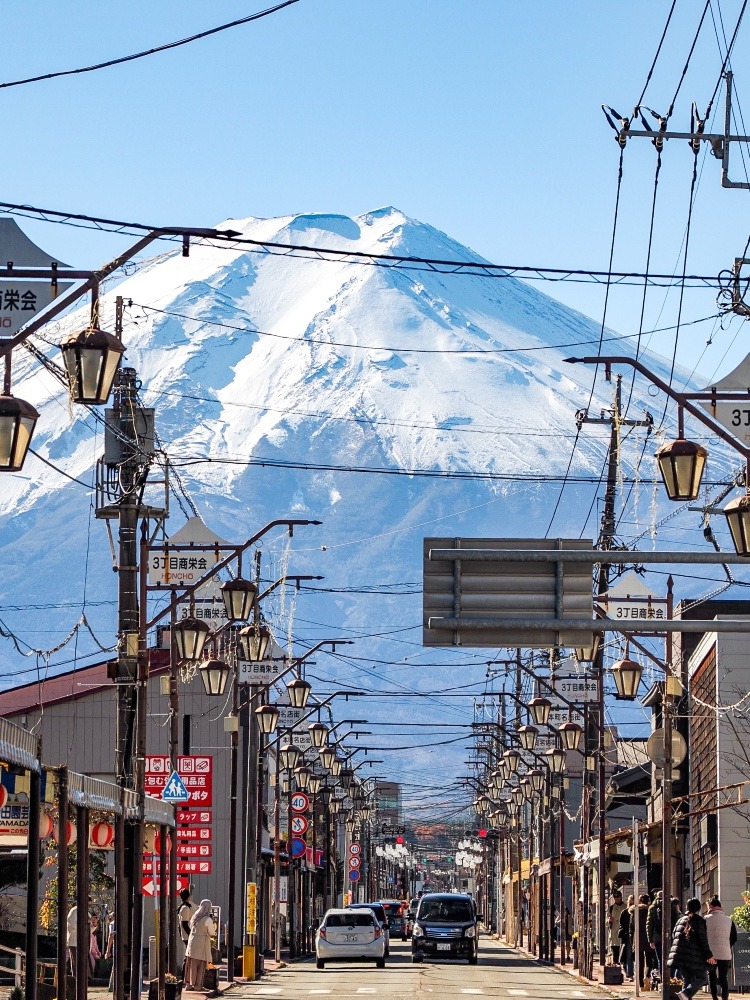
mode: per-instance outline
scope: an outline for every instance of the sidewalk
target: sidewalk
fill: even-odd
[[[631,1000],[635,995],[635,982],[626,981],[621,985],[606,985],[600,981],[601,969],[599,965],[595,964],[593,970],[593,978],[589,979],[580,975],[578,970],[573,968],[571,963],[561,965],[556,961],[553,966],[549,962],[541,960],[524,948],[508,945],[513,950],[518,952],[530,960],[546,966],[552,967],[566,974],[576,982],[591,986],[596,986],[601,990],[621,1000]],[[641,990],[641,996],[648,997],[660,995]]]

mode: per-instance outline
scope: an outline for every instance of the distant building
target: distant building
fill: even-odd
[[[403,820],[401,793],[401,784],[394,782],[376,781],[375,788],[375,799],[378,831],[382,831],[382,827],[401,827]]]
[[[745,633],[704,633],[688,661],[690,704],[690,825],[694,894],[704,902],[714,893],[718,893],[726,909],[730,910],[742,902],[741,894],[750,888],[750,805],[735,804],[747,796],[745,788],[730,787],[750,780],[750,759],[747,748],[750,743],[750,722],[746,711],[720,711],[721,707],[738,703],[750,689],[750,659]],[[749,602],[735,602],[742,605],[745,614],[718,615],[717,619],[750,617]]]

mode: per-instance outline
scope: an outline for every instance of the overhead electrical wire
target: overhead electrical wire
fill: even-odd
[[[258,252],[326,261],[337,261],[413,271],[426,270],[443,275],[470,276],[506,279],[519,275],[526,280],[569,281],[589,281],[599,284],[641,284],[644,279],[659,287],[670,287],[677,283],[674,275],[633,271],[606,271],[578,268],[555,268],[531,265],[501,265],[479,260],[461,260],[347,250],[331,247],[320,247],[274,241],[256,240],[231,231],[221,240],[223,230],[196,230],[191,227],[165,227],[125,222],[98,217],[39,208],[18,203],[0,202],[0,209],[24,217],[37,218],[53,223],[63,223],[69,220],[88,221],[97,228],[112,227],[117,231],[133,230],[137,233],[160,232],[160,239],[182,242],[185,233],[196,241],[232,251],[245,248],[256,248]],[[686,285],[694,287],[719,287],[718,275],[697,275],[686,275]]]
[[[570,348],[600,342],[600,338],[593,337],[583,340],[555,344],[525,345],[509,348],[428,348],[345,342],[307,336],[295,336],[260,329],[250,326],[197,317],[171,310],[159,308],[130,300],[127,304],[129,308],[135,307],[143,309],[145,313],[154,313],[209,327],[231,330],[259,336],[289,341],[303,345],[315,344],[328,347],[333,346],[354,350],[381,351],[402,354],[451,355],[475,357],[485,355],[490,356]],[[605,338],[607,344],[654,334],[674,330],[675,326],[667,326],[648,331],[640,331],[634,334],[613,335]],[[718,318],[721,313],[714,313],[691,321],[688,325],[695,325]]]
[[[174,49],[245,24],[258,20],[299,2],[299,0],[285,0],[275,6],[175,41],[157,46],[121,57],[74,69],[51,72],[17,80],[0,83],[0,90],[58,78],[89,73],[134,61],[162,52]]]

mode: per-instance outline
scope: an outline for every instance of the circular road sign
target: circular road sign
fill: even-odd
[[[306,844],[304,840],[298,837],[293,837],[291,841],[291,852],[293,857],[300,857],[304,855],[306,851]]]
[[[349,870],[348,877],[351,882],[357,882],[360,878],[360,871],[356,870]]]
[[[659,728],[652,733],[647,742],[647,753],[652,762],[659,768],[663,768],[666,761],[664,745],[664,728]],[[683,736],[678,731],[673,731],[671,735],[671,746],[672,766],[679,767],[687,757],[687,745]]]
[[[307,811],[309,804],[309,797],[303,792],[297,792],[292,795],[291,804],[292,811],[300,813]]]
[[[302,835],[308,830],[308,820],[302,815],[294,815],[291,822],[292,832],[295,835]]]
[[[350,855],[359,855],[361,851],[361,847],[358,842],[354,842],[350,844],[349,851]]]
[[[349,866],[351,870],[359,869],[361,863],[361,859],[357,856],[349,858]]]

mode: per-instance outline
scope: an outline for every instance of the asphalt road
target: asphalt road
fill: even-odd
[[[261,997],[295,1000],[311,997],[329,998],[333,1000],[359,1000],[368,995],[409,1000],[460,1000],[483,996],[499,1000],[526,998],[534,1000],[611,1000],[611,995],[580,983],[570,975],[526,959],[484,935],[480,940],[479,962],[475,967],[458,961],[435,962],[428,959],[417,965],[411,963],[411,943],[391,942],[391,953],[384,970],[378,970],[373,963],[328,964],[323,971],[315,968],[314,960],[296,963],[267,975],[260,981],[233,987],[228,996],[240,998]]]

